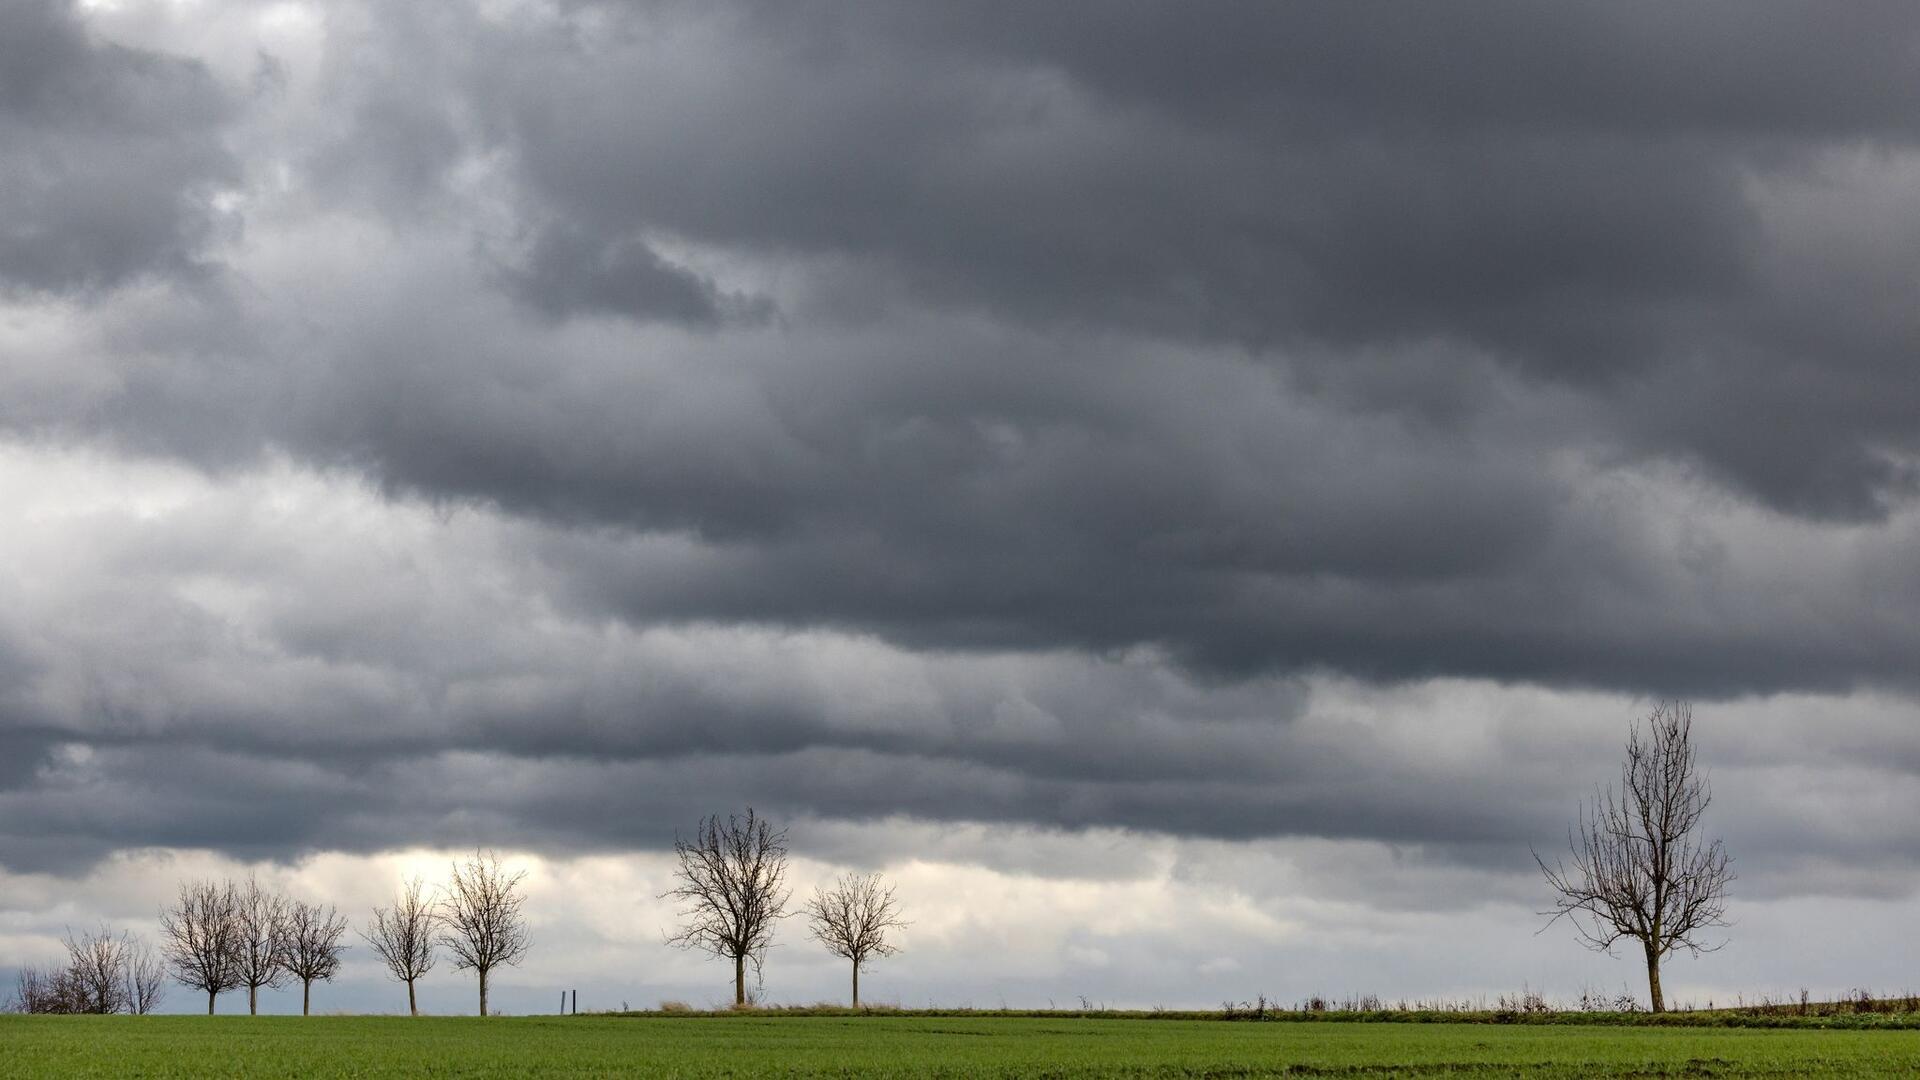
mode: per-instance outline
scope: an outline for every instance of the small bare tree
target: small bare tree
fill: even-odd
[[[84,1011],[84,999],[67,968],[44,968],[36,966],[25,966],[17,973],[15,997],[8,1005],[10,1011],[32,1014],[76,1014]]]
[[[148,1015],[157,1008],[164,996],[166,969],[161,959],[145,941],[132,941],[125,956],[124,979],[124,1001],[129,1011],[137,1015]]]
[[[75,1011],[90,1014],[114,1014],[131,1005],[125,998],[126,985],[125,972],[133,946],[131,940],[123,935],[117,936],[105,926],[96,931],[76,935],[70,929],[63,941],[68,954],[66,977],[73,992]]]
[[[717,815],[702,820],[692,840],[675,839],[677,887],[661,895],[682,901],[680,930],[666,939],[678,948],[699,950],[733,962],[736,1007],[747,1004],[745,966],[751,960],[758,976],[778,922],[784,915],[790,892],[784,885],[787,861],[786,834],[748,808],[744,820],[731,813],[723,824]]]
[[[236,960],[241,984],[248,989],[249,1015],[257,1015],[258,993],[261,987],[277,988],[285,984],[289,974],[287,967],[289,948],[288,904],[285,898],[261,887],[256,877],[250,876],[247,882],[236,890]]]
[[[418,1016],[415,988],[416,980],[428,973],[435,964],[435,934],[437,926],[432,899],[423,895],[423,881],[415,878],[404,882],[392,908],[374,908],[372,921],[361,935],[386,965],[393,977],[407,985],[410,1016]]]
[[[899,918],[897,901],[892,886],[883,886],[879,874],[842,876],[831,888],[818,889],[806,905],[813,935],[834,954],[850,961],[852,966],[852,1006],[859,1007],[859,975],[871,958],[895,955],[899,947],[888,939],[889,932],[904,928],[907,924]]]
[[[462,864],[453,864],[450,883],[438,906],[437,917],[442,930],[439,940],[453,956],[456,968],[474,970],[479,978],[479,1015],[488,1016],[489,975],[494,967],[516,965],[524,958],[530,943],[519,886],[526,872],[506,873],[494,853],[477,851]]]
[[[240,985],[238,895],[233,883],[204,880],[181,884],[176,905],[160,914],[163,952],[178,982],[190,989],[208,994],[208,1014],[213,1015],[217,995]]]
[[[302,982],[303,1015],[309,1015],[312,982],[331,980],[340,967],[342,953],[347,947],[342,941],[348,928],[347,923],[332,906],[324,907],[294,900],[287,914],[287,949],[283,965],[291,976]]]
[[[1572,867],[1557,859],[1551,867],[1534,854],[1549,886],[1558,894],[1548,925],[1565,917],[1588,946],[1610,954],[1615,943],[1628,938],[1640,943],[1647,967],[1652,1012],[1665,1011],[1659,968],[1663,957],[1682,946],[1695,955],[1720,949],[1726,942],[1704,943],[1702,932],[1725,924],[1725,892],[1734,875],[1720,840],[1705,842],[1695,834],[1711,799],[1710,787],[1697,768],[1691,736],[1691,710],[1686,703],[1659,704],[1647,719],[1648,733],[1643,737],[1637,725],[1629,735],[1619,794],[1610,785],[1582,807],[1576,831],[1569,834]]]

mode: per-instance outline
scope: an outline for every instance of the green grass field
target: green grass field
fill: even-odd
[[[1920,1072],[1920,1031],[1366,1023],[1236,1023],[1172,1020],[747,1016],[647,1020],[610,1017],[497,1018],[277,1017],[0,1017],[0,1071],[9,1076],[94,1077],[314,1076],[341,1077],[852,1075],[867,1076],[1230,1076],[1427,1075],[1475,1077],[1915,1075]]]

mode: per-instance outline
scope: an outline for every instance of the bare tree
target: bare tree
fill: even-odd
[[[84,1012],[84,999],[67,968],[43,968],[35,966],[27,966],[20,969],[17,975],[15,996],[8,1006],[10,1011],[33,1014],[74,1014]]]
[[[463,864],[454,863],[449,887],[438,903],[437,917],[442,930],[438,941],[449,949],[457,968],[474,970],[479,978],[479,1015],[488,1016],[489,973],[497,966],[514,965],[524,958],[530,943],[519,886],[526,872],[506,873],[494,853],[477,851]]]
[[[423,881],[415,878],[404,882],[393,908],[374,908],[372,921],[361,935],[385,963],[393,977],[406,983],[410,1015],[418,1016],[415,989],[416,980],[428,973],[435,964],[435,932],[437,926],[432,899],[423,895]]]
[[[249,1015],[257,1015],[257,1000],[260,987],[277,988],[285,984],[289,974],[286,965],[289,952],[288,904],[285,898],[261,887],[256,877],[250,875],[248,881],[236,890],[236,960],[241,984],[248,989]]]
[[[784,885],[787,859],[786,834],[748,808],[744,820],[731,813],[723,824],[717,815],[702,820],[692,840],[675,839],[678,886],[663,895],[683,902],[679,915],[685,920],[678,933],[668,936],[668,943],[683,949],[696,949],[733,962],[736,1005],[746,1005],[745,965],[751,960],[758,975],[778,921],[785,916],[790,892]]]
[[[1698,773],[1691,736],[1691,707],[1680,702],[1658,705],[1648,717],[1645,738],[1637,726],[1630,732],[1619,794],[1610,785],[1582,807],[1576,831],[1569,833],[1572,867],[1557,859],[1551,867],[1534,854],[1547,882],[1558,895],[1548,925],[1565,917],[1588,946],[1610,954],[1615,943],[1628,938],[1640,943],[1647,967],[1652,1012],[1664,1012],[1659,963],[1673,950],[1684,947],[1694,955],[1719,949],[1725,942],[1706,944],[1701,935],[1708,928],[1725,926],[1725,892],[1734,875],[1720,840],[1705,842],[1695,834],[1712,797],[1707,780]]]
[[[208,1014],[213,1015],[217,994],[242,986],[239,959],[238,892],[231,881],[220,883],[204,880],[182,884],[175,906],[160,913],[163,952],[178,982],[187,987],[208,994]]]
[[[129,942],[123,973],[124,987],[123,997],[128,1011],[138,1015],[147,1015],[154,1011],[164,997],[166,969],[161,959],[145,941]]]
[[[303,1015],[309,1015],[312,982],[330,980],[339,970],[342,952],[348,947],[341,942],[348,928],[347,923],[332,906],[323,907],[294,900],[289,909],[286,922],[287,944],[283,965],[289,974],[302,982]]]
[[[859,1007],[859,975],[870,959],[894,955],[899,947],[887,939],[889,932],[904,928],[907,924],[899,918],[894,888],[882,885],[879,874],[861,875],[849,874],[841,877],[831,888],[817,890],[806,906],[813,935],[834,954],[850,961],[852,965],[852,1006]]]
[[[131,1005],[125,998],[126,985],[125,974],[129,956],[133,948],[131,940],[123,935],[116,936],[109,928],[103,926],[97,931],[75,935],[70,929],[63,940],[68,956],[66,975],[74,1000],[74,1012],[93,1014],[114,1014]]]

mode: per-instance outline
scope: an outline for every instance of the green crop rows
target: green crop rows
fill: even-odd
[[[0,1072],[8,1076],[357,1076],[861,1075],[868,1076],[1138,1076],[1392,1075],[1585,1077],[1597,1075],[1690,1076],[1913,1075],[1920,1072],[1920,1031],[1324,1023],[1243,1024],[1200,1021],[913,1017],[747,1016],[643,1020],[612,1017],[495,1018],[277,1017],[0,1017]]]

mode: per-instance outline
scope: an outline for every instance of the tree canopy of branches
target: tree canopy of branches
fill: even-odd
[[[1559,858],[1551,867],[1536,854],[1535,859],[1557,897],[1548,925],[1566,918],[1589,947],[1609,953],[1617,942],[1629,939],[1640,943],[1646,962],[1652,1011],[1665,1011],[1660,975],[1661,959],[1681,947],[1696,955],[1723,947],[1724,941],[1708,944],[1701,935],[1709,928],[1725,926],[1725,892],[1734,875],[1720,840],[1704,841],[1696,834],[1711,799],[1710,786],[1697,769],[1688,704],[1658,705],[1647,719],[1646,735],[1636,726],[1629,735],[1619,793],[1610,785],[1582,807],[1577,826],[1569,835],[1571,867]]]
[[[341,965],[341,955],[347,947],[342,941],[347,930],[347,923],[332,906],[322,907],[295,900],[289,909],[286,921],[287,940],[286,955],[283,965],[287,972],[302,983],[303,1015],[310,1015],[311,986],[316,981],[330,981]]]
[[[70,929],[63,942],[68,953],[66,981],[73,1012],[92,1014],[112,1014],[128,1007],[126,970],[133,948],[131,940],[104,927],[97,931],[76,935]]]
[[[410,1015],[418,1016],[415,989],[416,980],[428,973],[435,964],[435,936],[437,927],[433,901],[423,895],[423,884],[417,877],[403,883],[393,908],[374,908],[372,921],[361,935],[385,964],[393,977],[407,985]]]
[[[453,956],[456,968],[473,970],[478,974],[480,1016],[488,1015],[489,974],[497,966],[517,964],[526,954],[530,941],[519,886],[526,872],[507,873],[492,852],[476,852],[462,864],[454,864],[447,891],[438,904],[437,917],[442,930],[439,940]]]
[[[786,834],[749,808],[744,819],[730,814],[724,824],[717,815],[702,820],[692,840],[675,838],[677,887],[661,895],[682,901],[680,931],[668,937],[668,943],[684,949],[696,949],[733,962],[736,1006],[746,1004],[745,964],[751,960],[758,975],[778,922],[784,915],[790,892],[784,885],[787,860]]]
[[[14,995],[7,1005],[8,1011],[30,1014],[76,1014],[84,1012],[84,999],[68,968],[64,966],[48,968],[28,964],[17,971]]]
[[[178,982],[190,989],[207,993],[209,1016],[214,1012],[217,995],[242,985],[238,955],[239,932],[238,897],[232,882],[201,881],[182,883],[175,906],[162,912],[160,918],[164,955]]]
[[[117,934],[104,926],[97,931],[75,934],[70,929],[62,941],[68,955],[64,965],[52,968],[25,966],[17,972],[15,996],[8,1007],[26,1013],[77,1014],[147,1013],[158,1003],[165,972],[148,946],[125,933]]]
[[[879,874],[841,876],[830,888],[817,889],[806,905],[813,936],[824,944],[830,952],[850,961],[852,966],[852,1006],[859,1007],[859,975],[871,958],[895,955],[899,947],[889,940],[889,932],[904,928],[907,924],[899,918],[897,900],[892,886],[883,886]]]
[[[138,1015],[147,1015],[157,1008],[164,996],[166,979],[166,967],[161,959],[145,941],[133,941],[124,954],[125,1003],[129,1011]]]
[[[236,889],[235,918],[236,924],[235,957],[240,983],[248,989],[249,1015],[257,1014],[258,992],[261,987],[276,988],[284,984],[289,974],[287,967],[289,948],[288,904],[285,898],[261,887],[256,877],[250,876],[246,883]]]

